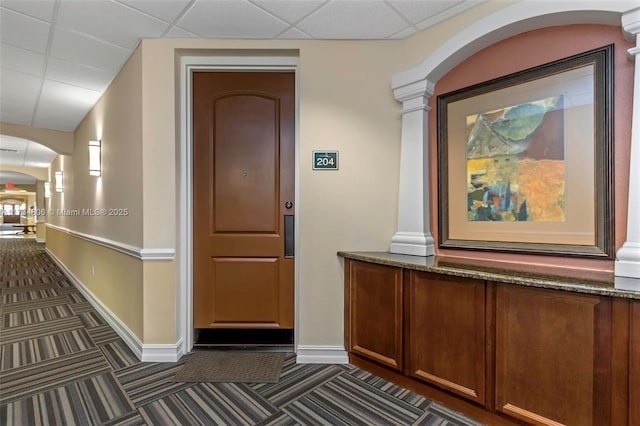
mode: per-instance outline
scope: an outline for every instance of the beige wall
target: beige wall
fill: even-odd
[[[107,209],[107,215],[95,216],[86,215],[70,216],[56,214],[48,216],[49,223],[83,233],[138,247],[142,247],[142,163],[142,135],[141,72],[142,56],[139,48],[134,53],[97,104],[79,125],[74,134],[74,155],[58,156],[50,166],[50,182],[53,189],[49,208],[70,210],[79,209]],[[88,141],[102,139],[102,176],[98,178],[88,174]],[[63,171],[64,193],[57,193],[54,188],[55,182],[54,175],[55,171]],[[127,208],[126,215],[108,215],[110,209],[121,209]]]
[[[144,40],[104,96],[75,132],[74,156],[57,158],[50,171],[65,169],[65,192],[54,201],[69,208],[98,207],[128,208],[133,212],[125,218],[56,218],[56,224],[81,232],[148,249],[174,249],[181,230],[177,216],[179,127],[177,57],[181,53],[213,54],[222,50],[240,50],[281,49],[299,52],[299,121],[300,195],[297,212],[300,222],[298,267],[299,345],[341,346],[343,337],[343,269],[336,252],[340,250],[388,250],[390,240],[396,230],[401,120],[399,103],[393,99],[390,76],[420,63],[443,42],[477,20],[510,2],[489,2],[472,9],[460,16],[402,41],[274,41],[167,39]],[[86,275],[87,265],[91,264],[96,251],[74,237],[55,235],[48,245],[82,281],[87,280],[95,294],[147,344],[174,344],[176,340],[178,278],[176,261],[142,261],[119,254],[114,259],[104,255],[106,271],[129,268],[134,281],[121,286],[119,273],[112,272],[98,280]],[[103,177],[98,180],[88,175],[86,142],[101,135],[103,140]],[[338,150],[340,154],[340,171],[311,171],[312,150]]]
[[[73,274],[91,293],[142,341],[144,337],[143,322],[143,263],[133,257],[73,236],[54,228],[48,227],[46,233],[46,246]]]
[[[346,249],[386,250],[395,229],[398,179],[400,118],[399,107],[390,90],[390,76],[399,69],[400,55],[396,42],[345,42],[297,41],[277,42],[197,40],[145,40],[142,45],[143,57],[143,94],[144,150],[155,155],[144,157],[145,247],[174,246],[175,232],[181,232],[176,221],[175,202],[167,194],[177,194],[176,178],[176,117],[177,111],[176,94],[166,88],[176,85],[175,56],[180,49],[189,49],[189,53],[211,54],[217,49],[284,49],[299,50],[299,111],[300,198],[297,211],[300,220],[299,343],[303,345],[342,345],[342,270],[336,251]],[[340,170],[336,172],[311,171],[311,152],[318,149],[340,150]],[[175,291],[167,284],[165,297],[173,302]],[[172,276],[159,277],[154,285],[163,286],[162,279],[176,283]],[[157,234],[159,229],[173,229],[174,233]]]
[[[73,133],[48,129],[37,128],[21,125],[2,122],[0,125],[0,134],[27,139],[41,144],[61,154],[71,154],[73,151]]]

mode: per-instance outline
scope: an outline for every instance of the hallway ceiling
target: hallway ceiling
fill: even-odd
[[[485,0],[0,0],[0,122],[66,131],[73,131],[93,106],[143,38],[222,38],[245,39],[402,39],[462,12]]]

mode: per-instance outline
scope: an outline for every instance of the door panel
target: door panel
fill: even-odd
[[[265,326],[277,326],[279,321],[278,311],[279,297],[278,277],[279,273],[279,260],[275,258],[212,258],[211,271],[213,291],[213,300],[212,317],[209,325],[245,326],[247,322],[251,323],[255,326],[261,324]]]
[[[269,98],[259,94],[245,94],[241,92],[225,95],[214,100],[213,115],[215,137],[210,140],[210,151],[214,153],[213,185],[211,185],[213,200],[214,229],[212,233],[223,232],[264,232],[277,233],[278,213],[277,207],[279,195],[278,187],[279,151],[279,103],[277,99]]]
[[[292,329],[294,300],[294,258],[285,255],[285,215],[295,215],[295,206],[285,207],[285,203],[294,199],[295,80],[292,72],[193,72],[194,153],[193,157],[194,225],[194,324],[197,336],[216,336],[212,329]]]

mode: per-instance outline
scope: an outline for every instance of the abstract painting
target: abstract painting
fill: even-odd
[[[466,116],[466,144],[468,215],[468,221],[565,221],[564,193],[565,189],[564,144],[564,99],[563,94],[542,99]]]

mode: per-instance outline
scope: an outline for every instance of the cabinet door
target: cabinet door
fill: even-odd
[[[402,269],[362,262],[352,261],[350,265],[350,351],[386,365],[397,370],[402,370],[402,331],[403,309]]]
[[[507,285],[498,285],[496,296],[496,410],[529,423],[539,424],[600,425],[610,424],[611,391],[610,386],[611,358],[611,304],[608,298],[557,291],[525,288]]]
[[[408,348],[410,360],[410,374],[415,377],[484,405],[485,401],[485,286],[484,281],[437,275],[420,272],[411,272],[409,295],[409,327]]]
[[[629,424],[634,425],[640,425],[640,302],[636,301],[631,303],[630,328],[630,356],[629,393],[630,408],[629,413]]]

